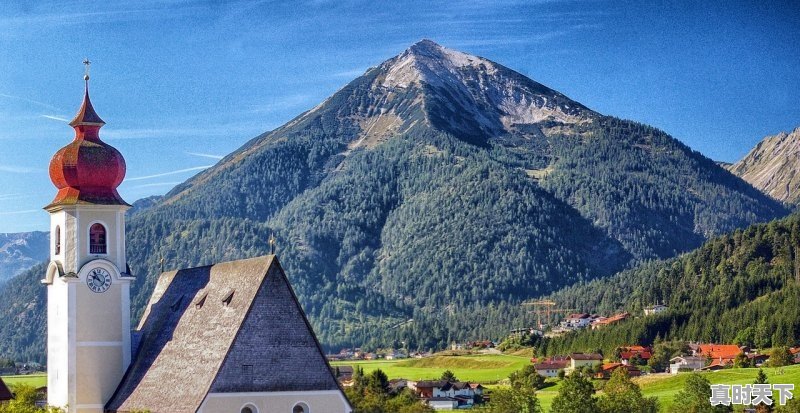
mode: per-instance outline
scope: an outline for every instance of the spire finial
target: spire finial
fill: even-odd
[[[85,64],[85,69],[84,80],[88,82],[89,78],[89,72],[91,61],[87,58],[86,57],[83,61],[84,66]]]
[[[269,239],[270,250],[270,254],[274,256],[275,252],[276,239],[274,235],[274,232],[272,232]]]

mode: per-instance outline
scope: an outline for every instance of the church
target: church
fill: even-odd
[[[70,124],[75,130],[75,139],[53,155],[48,172],[58,194],[44,209],[50,214],[50,262],[43,280],[47,290],[47,346],[48,404],[72,413],[134,412],[169,413],[350,413],[352,409],[329,366],[322,349],[275,255],[165,272],[159,278],[138,328],[131,330],[130,289],[136,278],[131,274],[126,257],[125,214],[130,207],[116,191],[126,173],[126,163],[120,152],[99,138],[99,130],[105,123],[96,113],[89,98],[88,60],[83,103]]]

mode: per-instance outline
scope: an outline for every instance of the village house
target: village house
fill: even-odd
[[[575,313],[570,315],[565,319],[560,322],[561,328],[568,330],[575,330],[584,328],[588,327],[595,318],[597,318],[587,313]]]
[[[646,363],[652,356],[652,349],[648,346],[643,346],[635,345],[637,346],[620,347],[619,350],[620,362],[625,365],[629,365],[631,360],[637,357]]]
[[[767,362],[769,358],[769,354],[766,354],[750,353],[746,355],[749,360],[751,365],[755,367],[761,367]]]
[[[425,400],[428,406],[435,410],[454,410],[459,408],[458,401],[457,399],[450,397],[436,397]]]
[[[495,347],[495,343],[489,340],[479,340],[477,341],[469,342],[466,346],[470,349],[486,349],[493,348]]]
[[[713,359],[710,363],[701,369],[707,371],[714,371],[730,367],[732,367],[734,363],[733,360],[723,359]]]
[[[625,369],[629,377],[637,377],[642,374],[640,370],[636,367],[631,365],[627,365],[620,363],[605,363],[601,366],[601,370],[593,375],[597,379],[609,379],[614,371],[617,369]]]
[[[684,370],[688,369],[694,371],[700,370],[704,367],[706,363],[706,359],[704,357],[690,356],[680,356],[670,359],[670,374],[677,374],[680,370]]]
[[[595,320],[591,324],[591,328],[596,329],[620,322],[625,320],[629,318],[630,314],[626,312],[618,314],[605,318],[601,317]]]
[[[389,393],[394,395],[398,394],[408,387],[408,380],[404,379],[390,379],[389,382]]]
[[[354,371],[354,367],[347,365],[342,366],[336,366],[332,368],[335,376],[339,382],[343,384],[351,381]]]
[[[455,408],[467,408],[473,406],[477,398],[483,396],[483,388],[479,383],[456,382],[452,382],[445,380],[436,380],[434,381],[408,381],[407,386],[413,391],[432,408],[439,410],[443,410]],[[449,407],[454,404],[455,407]]]
[[[540,376],[547,377],[557,377],[559,371],[564,370],[569,366],[569,360],[558,360],[556,361],[544,361],[539,363],[535,363],[534,367],[536,371]]]
[[[738,355],[743,353],[743,351],[738,345],[716,344],[694,344],[689,346],[692,350],[694,356],[703,357],[712,361],[717,366],[724,366],[733,364],[734,360]]]
[[[793,363],[796,364],[800,364],[800,347],[790,348],[790,353],[792,354],[793,358]]]
[[[565,374],[570,374],[577,369],[587,366],[591,368],[602,363],[603,361],[603,357],[601,354],[593,353],[572,353],[569,357],[570,362],[569,366],[565,370]]]
[[[13,394],[3,381],[1,377],[0,380],[0,404],[5,403],[13,399]]]
[[[406,354],[399,351],[394,350],[388,351],[385,356],[385,359],[388,360],[404,359],[409,357]]]
[[[656,304],[656,305],[649,306],[645,308],[644,309],[644,315],[647,316],[655,315],[661,313],[662,313],[668,310],[668,307],[664,305],[660,304]]]

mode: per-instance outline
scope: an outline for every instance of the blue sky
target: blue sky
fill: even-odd
[[[125,155],[129,170],[120,192],[127,201],[165,192],[264,131],[271,129],[312,107],[357,76],[423,38],[499,62],[565,94],[602,113],[644,122],[662,129],[715,160],[733,161],[741,157],[763,136],[800,126],[800,46],[800,8],[792,2],[694,2],[515,0],[485,1],[312,1],[308,2],[157,0],[123,1],[4,1],[0,9],[0,145],[0,233],[46,229],[48,220],[41,208],[56,194],[46,172],[51,155],[73,138],[72,130],[64,123],[76,113],[82,94],[83,57],[92,59],[91,95],[95,108],[107,123],[100,135]]]

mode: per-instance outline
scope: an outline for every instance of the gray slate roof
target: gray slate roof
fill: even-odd
[[[0,379],[0,402],[5,401],[7,401],[13,399],[13,396],[11,392],[4,382],[3,381],[1,377]]]
[[[275,256],[266,256],[256,258],[164,273],[159,279],[139,327],[140,339],[139,351],[118,388],[106,407],[107,412],[125,412],[145,409],[155,413],[194,413],[209,392],[291,391],[314,390],[340,390],[313,332]]]

